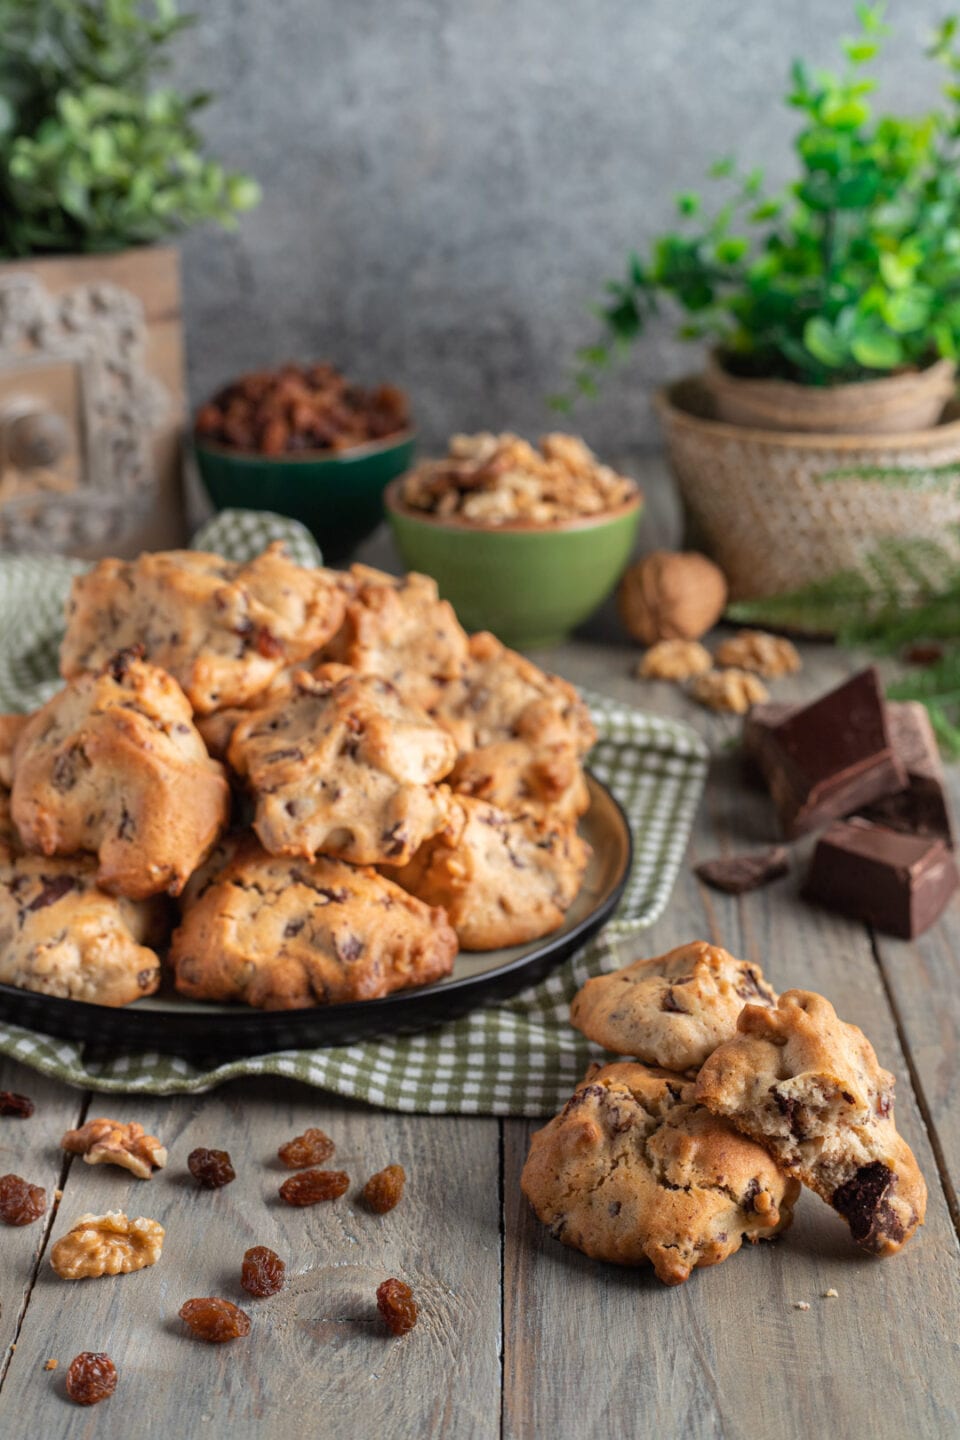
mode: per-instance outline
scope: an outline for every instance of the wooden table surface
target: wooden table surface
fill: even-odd
[[[841,1220],[807,1192],[783,1241],[751,1247],[675,1289],[661,1287],[650,1272],[596,1264],[554,1242],[530,1215],[518,1182],[534,1121],[395,1115],[282,1081],[238,1082],[206,1095],[169,1099],[103,1098],[51,1082],[15,1063],[0,1063],[0,1087],[26,1092],[37,1104],[30,1121],[0,1120],[0,1166],[62,1195],[39,1224],[0,1233],[0,1434],[5,1440],[154,1437],[323,1437],[327,1440],[430,1436],[710,1440],[877,1440],[960,1435],[960,1270],[958,1266],[960,902],[916,944],[891,941],[801,901],[799,862],[788,880],[736,900],[704,889],[684,866],[665,917],[636,946],[645,955],[703,936],[761,963],[775,986],[819,989],[872,1039],[882,1062],[898,1074],[898,1122],[924,1169],[930,1192],[926,1225],[900,1255],[881,1262],[856,1250]],[[691,841],[689,862],[775,838],[767,800],[744,786],[732,741],[739,726],[696,709],[671,685],[642,685],[631,676],[637,660],[603,616],[588,635],[549,655],[549,664],[577,682],[689,720],[714,742],[716,757]],[[351,1198],[297,1212],[278,1201],[277,1144],[315,1124],[337,1140],[337,1161],[358,1181],[389,1162],[402,1162],[409,1176],[405,1201],[388,1217],[370,1217]],[[67,1284],[49,1266],[49,1247],[81,1214],[115,1208],[156,1218],[167,1228],[162,1262],[137,1275]],[[169,1167],[146,1184],[113,1167],[89,1167],[59,1151],[61,1133],[97,1113],[138,1120],[170,1147]],[[211,1294],[241,1302],[254,1317],[251,1337],[231,1345],[210,1348],[186,1338],[176,1310],[190,1296]],[[63,1374],[72,1356],[84,1349],[108,1351],[121,1375],[116,1396],[93,1410],[80,1410],[65,1398]],[[393,1274],[411,1282],[423,1307],[418,1328],[400,1341],[385,1335],[372,1310],[376,1285]],[[249,1301],[237,1283],[242,1252],[253,1244],[269,1244],[288,1261],[288,1286],[273,1300]],[[814,695],[852,669],[855,660],[827,646],[806,646],[804,673],[774,687],[779,699]],[[221,1192],[200,1192],[186,1170],[186,1155],[197,1145],[230,1149],[239,1178]],[[960,818],[960,778],[953,767],[953,807]]]

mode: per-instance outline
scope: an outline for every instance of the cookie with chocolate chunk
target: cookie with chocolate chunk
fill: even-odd
[[[764,1149],[694,1101],[691,1087],[672,1074],[634,1062],[593,1067],[559,1115],[534,1135],[520,1183],[537,1216],[557,1240],[596,1259],[623,1265],[652,1264],[659,1281],[669,1285],[684,1283],[694,1268],[718,1264],[740,1249],[742,1242],[774,1237],[789,1226],[800,1186],[781,1172]]]
[[[248,703],[274,681],[283,669],[313,656],[334,634],[344,618],[344,596],[331,571],[302,567],[289,559],[279,541],[249,562],[233,562],[211,553],[192,551],[147,552],[131,562],[108,557],[74,580],[67,608],[67,627],[61,650],[61,672],[67,680],[102,666],[119,650],[138,643],[149,661],[166,669],[180,684],[198,715]]]
[[[155,901],[137,902],[107,894],[97,883],[97,863],[92,857],[76,856],[69,859],[55,859],[16,851],[10,844],[0,844],[0,982],[49,995],[118,1007],[157,991],[161,974],[160,961],[153,947],[164,940],[164,915]]]
[[[135,652],[123,652],[98,673],[78,676],[30,718],[19,734],[13,760],[12,817],[25,849],[49,856],[90,852],[98,856],[97,883],[111,893],[139,900],[164,891],[176,895],[212,847],[229,815],[229,790],[222,766],[210,758],[192,722],[192,709],[178,684],[166,672],[139,659]]]
[[[894,1077],[879,1065],[873,1048],[858,1027],[841,1021],[829,1001],[815,993],[792,989],[781,996],[775,1008],[745,1007],[738,1020],[738,1034],[715,1050],[700,1072],[694,1090],[698,1101],[766,1148],[781,1167],[817,1193],[847,1221],[854,1239],[870,1252],[884,1257],[901,1249],[925,1217],[926,1185],[910,1148],[897,1131],[894,1118]]]
[[[592,1040],[614,1052],[637,1057],[645,1062],[679,1072],[697,1069],[719,1044],[735,1036],[738,1016],[747,1002],[768,1006],[776,1003],[776,994],[768,984],[759,965],[736,958],[720,947],[697,940],[653,959],[641,959],[617,971],[590,978],[574,998],[571,1007],[570,1022]]]
[[[460,757],[449,777],[450,788],[456,792],[483,800],[510,813],[574,824],[590,807],[590,795],[574,744],[567,742],[538,745],[522,739],[511,739],[491,743]]]
[[[246,781],[256,801],[254,828],[268,852],[313,858],[317,854],[332,855],[359,864],[403,865],[445,823],[449,793],[435,785],[452,769],[456,750],[449,735],[420,711],[404,703],[393,685],[382,677],[361,675],[333,663],[314,673],[297,672],[290,692],[241,720],[234,730],[228,748],[229,765]]]
[[[450,974],[458,943],[443,911],[425,905],[373,870],[322,857],[312,862],[268,855],[248,839],[185,907],[181,924],[174,934],[170,954],[178,991],[193,999],[236,1001],[267,1009],[285,1009],[376,998],[404,988],[430,983]]]
[[[478,799],[453,797],[444,829],[421,847],[410,863],[392,874],[400,884],[426,902],[444,907],[464,949],[489,950],[528,942],[557,929],[578,893],[591,849],[571,826],[510,814]]]

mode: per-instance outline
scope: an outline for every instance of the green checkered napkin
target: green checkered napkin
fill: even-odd
[[[107,1092],[166,1094],[204,1091],[234,1077],[278,1074],[400,1111],[541,1115],[555,1112],[599,1051],[568,1025],[571,996],[590,976],[619,967],[643,952],[638,935],[664,911],[682,857],[706,771],[707,747],[688,727],[591,695],[588,702],[600,737],[589,759],[592,770],[616,795],[629,817],[634,841],[634,864],[618,914],[596,938],[544,980],[511,999],[418,1035],[381,1039],[328,1049],[286,1051],[208,1066],[158,1054],[123,1054],[113,1057],[4,1023],[0,1001],[0,1052],[67,1083]],[[58,689],[57,662],[64,600],[81,563],[54,557],[0,557],[0,710],[30,710]],[[262,513],[227,510],[197,534],[193,545],[239,559],[250,558],[272,539],[282,538],[300,563],[318,564],[320,554],[307,532],[295,522]]]

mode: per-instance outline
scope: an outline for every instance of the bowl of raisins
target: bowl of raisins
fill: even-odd
[[[415,451],[415,436],[405,393],[390,384],[367,389],[350,382],[328,363],[285,365],[276,370],[245,374],[221,389],[196,413],[193,444],[200,476],[215,509],[240,508],[269,511],[298,519],[313,532],[328,563],[343,560],[377,527],[383,517],[383,491],[389,482],[409,468]]]

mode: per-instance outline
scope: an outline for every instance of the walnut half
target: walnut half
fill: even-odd
[[[678,639],[660,640],[647,650],[639,667],[638,674],[640,678],[680,681],[708,672],[713,664],[709,651],[697,641]]]
[[[744,629],[724,641],[718,646],[715,658],[718,666],[738,668],[756,673],[767,678],[774,678],[799,671],[801,667],[800,657],[794,645],[786,638],[754,630]]]
[[[114,1164],[127,1169],[140,1179],[150,1179],[154,1168],[163,1168],[167,1160],[167,1150],[156,1137],[146,1134],[142,1125],[135,1122],[124,1123],[104,1117],[90,1119],[82,1127],[66,1132],[61,1141],[61,1147],[69,1153],[82,1155],[87,1164]]]
[[[690,691],[692,697],[709,708],[718,711],[728,711],[739,714],[745,714],[753,704],[769,701],[769,693],[757,676],[749,672],[735,669],[725,669],[702,674],[691,682]]]
[[[51,1265],[62,1278],[70,1280],[128,1273],[153,1265],[160,1258],[165,1231],[157,1221],[143,1217],[131,1220],[122,1212],[113,1211],[101,1216],[90,1214],[82,1215],[71,1229],[54,1244],[51,1251]]]

